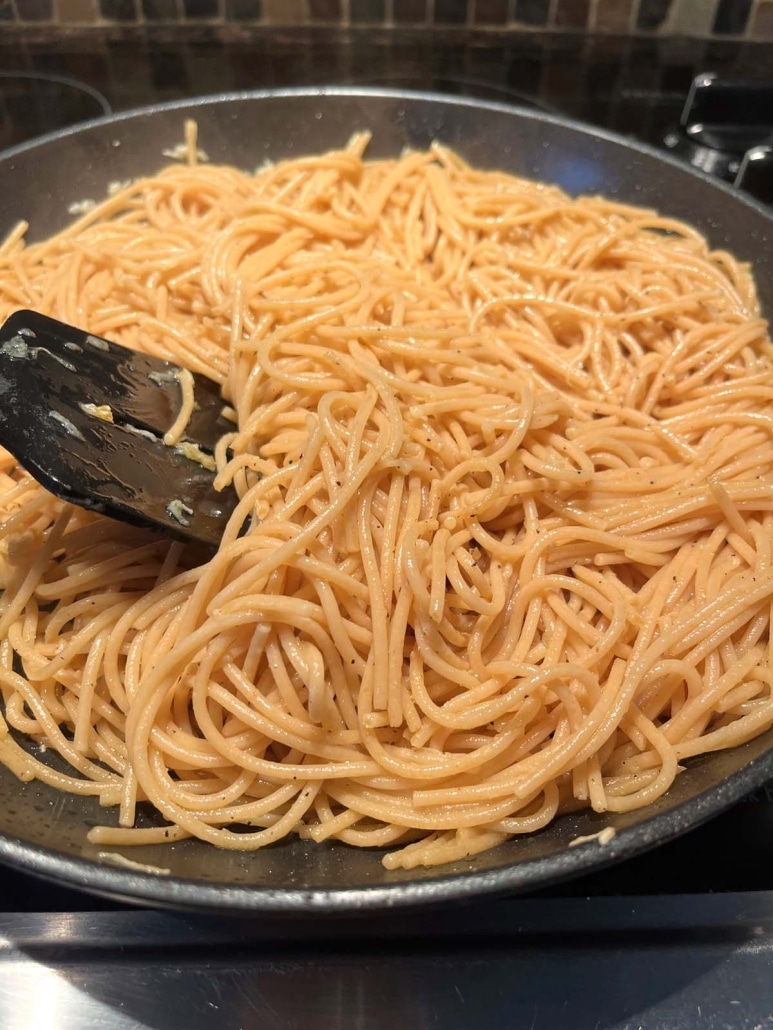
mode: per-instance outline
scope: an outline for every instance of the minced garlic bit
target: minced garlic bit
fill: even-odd
[[[158,438],[152,433],[150,431],[139,428],[128,423],[121,426],[121,428],[137,436],[139,436],[152,442],[158,442]]]
[[[596,841],[603,846],[609,844],[616,835],[616,829],[611,826],[607,826],[596,833],[577,837],[569,842],[569,847],[573,847],[585,843]]]
[[[133,181],[132,179],[128,179],[124,180],[117,180],[113,181],[108,184],[107,192],[110,197],[114,196],[119,193],[128,188],[132,185]]]
[[[166,504],[166,510],[169,515],[179,523],[186,527],[190,525],[190,520],[184,516],[193,514],[193,509],[187,505],[180,499],[175,499]]]
[[[176,161],[186,161],[188,156],[188,149],[185,142],[181,142],[170,148],[165,148],[161,151],[163,156]]]
[[[26,341],[21,334],[17,334],[2,344],[0,348],[0,354],[6,356],[11,360],[27,360],[30,356],[30,348]]]
[[[84,442],[84,438],[77,426],[70,420],[60,413],[51,409],[48,413],[49,417],[60,425],[65,431],[69,435]]]
[[[97,853],[97,858],[104,863],[131,870],[152,873],[158,875],[169,875],[171,872],[170,868],[160,867],[135,861],[115,852],[108,852],[102,851]]]
[[[96,208],[96,201],[92,199],[85,199],[70,204],[67,209],[68,213],[75,216],[88,214]]]
[[[147,374],[149,380],[159,387],[163,387],[165,384],[178,381],[178,374],[176,370],[169,370],[171,371],[159,372],[150,372]]]
[[[193,167],[200,162],[209,162],[209,157],[206,152],[197,146],[197,123],[192,119],[187,119],[184,126],[185,140],[173,147],[162,150],[162,155],[176,161],[186,162]]]
[[[87,415],[106,422],[113,423],[114,419],[111,407],[107,404],[97,405],[93,403],[80,403],[78,407]]]
[[[105,351],[109,351],[109,343],[100,337],[95,336],[91,334],[87,334],[85,338],[85,342],[98,350]]]
[[[188,459],[197,463],[209,471],[216,471],[216,463],[214,457],[210,454],[202,450],[198,444],[187,442],[182,442],[175,447],[175,453],[182,455]]]

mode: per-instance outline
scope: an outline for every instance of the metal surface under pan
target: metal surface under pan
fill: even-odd
[[[252,170],[263,162],[343,146],[355,130],[372,131],[371,156],[396,156],[406,145],[420,149],[439,139],[459,150],[471,163],[553,182],[571,193],[597,193],[654,208],[695,225],[715,244],[753,263],[764,311],[773,313],[773,216],[762,207],[655,151],[589,127],[526,110],[441,96],[378,91],[334,89],[227,95],[150,108],[105,119],[0,154],[0,238],[23,216],[31,223],[30,238],[45,236],[68,224],[71,203],[105,195],[109,183],[152,172],[166,162],[161,151],[181,140],[185,117],[197,118],[201,143],[213,160]],[[488,893],[530,889],[621,860],[697,826],[773,776],[773,730],[746,745],[693,760],[665,797],[645,810],[623,815],[571,814],[559,818],[541,833],[508,842],[476,858],[437,869],[387,872],[378,854],[335,843],[319,846],[291,839],[252,854],[222,851],[197,841],[124,850],[129,859],[170,869],[167,877],[112,867],[97,861],[97,849],[85,843],[87,827],[110,817],[95,801],[62,795],[38,783],[23,784],[0,768],[0,861],[63,882],[119,898],[211,909],[297,913],[369,910],[468,898]],[[613,840],[604,846],[595,842],[569,848],[572,838],[595,833],[609,824],[618,830]]]

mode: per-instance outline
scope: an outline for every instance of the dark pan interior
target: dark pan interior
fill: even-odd
[[[264,162],[341,146],[358,129],[373,132],[372,156],[396,156],[404,146],[425,147],[437,139],[454,147],[476,166],[494,167],[559,184],[570,193],[600,193],[687,220],[707,235],[711,242],[753,263],[764,310],[773,312],[772,217],[760,207],[651,150],[580,125],[506,107],[441,97],[378,92],[334,90],[214,97],[109,118],[0,155],[0,239],[22,217],[31,223],[30,239],[46,236],[70,222],[69,204],[103,196],[109,183],[152,172],[167,162],[161,151],[181,141],[185,117],[198,119],[200,142],[212,161],[252,169]],[[0,768],[0,860],[63,882],[118,897],[187,906],[252,911],[369,910],[530,888],[596,868],[654,846],[710,818],[773,775],[773,729],[745,746],[693,760],[664,799],[642,811],[616,817],[584,813],[561,817],[543,832],[508,843],[472,859],[436,870],[386,872],[378,855],[333,843],[321,847],[290,839],[256,853],[219,851],[196,841],[124,850],[127,858],[170,870],[163,876],[116,868],[97,860],[97,849],[85,843],[87,827],[113,817],[94,801],[62,795],[36,782],[24,785]],[[572,838],[595,833],[608,825],[618,832],[609,844],[588,843],[569,849]]]

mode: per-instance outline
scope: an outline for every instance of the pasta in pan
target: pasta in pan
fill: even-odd
[[[457,860],[543,827],[572,807],[617,813],[647,805],[668,791],[686,758],[747,741],[773,724],[770,623],[773,588],[773,355],[749,270],[682,223],[598,197],[569,198],[555,187],[469,166],[442,145],[391,160],[367,160],[365,134],[340,151],[281,162],[255,174],[198,162],[192,129],[188,162],[123,187],[60,234],[28,245],[21,225],[0,249],[0,317],[26,306],[206,374],[220,383],[236,424],[215,451],[218,487],[238,490],[241,501],[214,557],[60,503],[3,454],[0,464],[0,685],[4,700],[0,760],[24,779],[38,778],[64,791],[95,795],[118,816],[89,831],[91,841],[108,846],[197,838],[223,848],[256,849],[288,835],[386,849],[384,865],[408,868]],[[67,766],[21,744],[24,736],[59,754]],[[156,810],[156,824],[136,825],[139,804]]]

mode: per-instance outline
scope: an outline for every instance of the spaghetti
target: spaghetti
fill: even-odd
[[[364,134],[340,151],[283,162],[254,174],[197,163],[195,134],[188,133],[189,162],[127,185],[55,237],[28,245],[22,225],[0,249],[0,317],[26,306],[206,374],[221,384],[236,425],[216,448],[217,486],[238,491],[241,501],[214,557],[58,502],[4,454],[0,458],[0,684],[4,699],[0,759],[23,779],[35,778],[117,809],[117,825],[92,828],[88,838],[101,846],[196,838],[230,849],[256,849],[288,835],[391,848],[383,859],[389,869],[454,861],[545,826],[560,812],[579,807],[617,813],[644,806],[667,792],[686,758],[746,742],[773,724],[770,622],[773,597],[773,355],[749,270],[682,223],[599,198],[571,199],[553,187],[471,167],[441,145],[394,160],[366,161]],[[67,763],[56,767],[21,738],[43,743]],[[156,811],[156,825],[136,825],[139,804]],[[183,423],[170,428],[169,443],[180,441]]]

